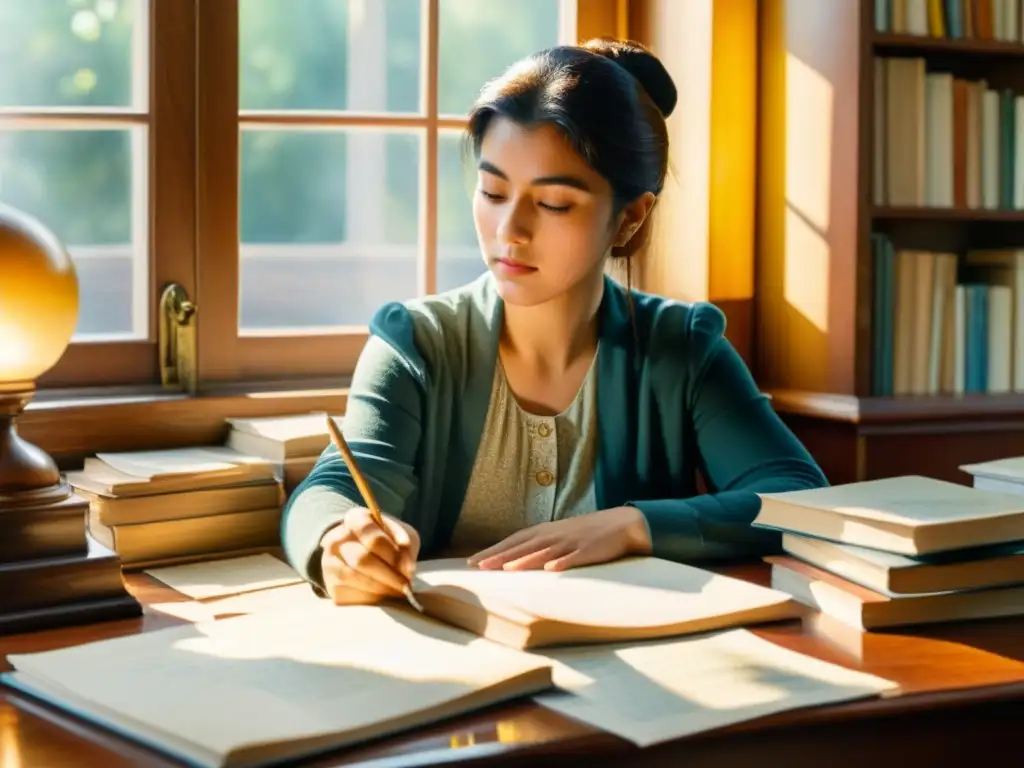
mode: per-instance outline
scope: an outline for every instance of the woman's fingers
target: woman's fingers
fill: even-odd
[[[359,541],[348,541],[341,544],[338,551],[340,561],[348,570],[343,572],[347,582],[363,590],[393,595],[401,595],[408,581],[388,563],[369,550]]]
[[[544,553],[558,551],[550,556],[558,556],[567,551],[562,544],[546,536],[535,536],[523,542],[501,550],[494,554],[479,560],[476,566],[485,570],[499,569],[516,570],[526,569],[543,565]]]
[[[536,531],[529,527],[509,536],[494,545],[472,555],[468,559],[468,565],[484,567],[484,563],[499,562],[499,558],[505,556],[510,551],[527,543],[536,536]],[[496,567],[489,564],[487,567]]]
[[[510,571],[531,570],[545,568],[551,562],[556,561],[569,553],[573,549],[570,545],[563,542],[551,544],[529,552],[517,558],[505,562],[502,567],[505,570]]]
[[[374,521],[368,510],[359,508],[350,510],[342,524],[327,532],[321,540],[324,584],[335,603],[374,603],[384,597],[401,596],[411,577],[419,547],[419,539],[415,531],[392,519],[385,518],[388,532]]]

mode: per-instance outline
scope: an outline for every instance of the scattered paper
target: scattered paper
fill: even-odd
[[[214,618],[231,615],[261,613],[270,611],[289,610],[304,606],[312,606],[329,601],[316,595],[308,584],[301,583],[236,595],[210,601],[202,604]]]
[[[678,639],[582,648],[555,649],[541,654],[555,661],[554,680],[559,691],[536,696],[537,702],[566,716],[613,733],[642,747],[784,711],[875,696],[898,688],[895,683],[825,662],[779,647],[743,629]]]
[[[293,584],[301,583],[302,579],[288,564],[269,554],[261,554],[151,569],[144,572],[184,595],[199,600],[238,594]]]
[[[307,584],[301,583],[212,599],[204,602],[195,600],[189,601],[154,603],[146,606],[147,610],[164,614],[192,622],[205,622],[233,616],[294,609],[304,606],[313,606],[325,599],[318,597]]]

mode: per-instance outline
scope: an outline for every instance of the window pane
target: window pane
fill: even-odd
[[[265,110],[344,110],[368,112],[420,112],[421,0],[240,0],[240,105],[242,109]]]
[[[478,244],[472,212],[472,197],[475,186],[475,174],[471,158],[463,154],[463,132],[444,131],[439,134],[438,157],[438,263],[437,288],[439,292],[463,285],[477,278],[485,269]]]
[[[241,139],[241,268],[240,327],[242,332],[297,331],[346,325],[365,325],[379,306],[390,300],[403,300],[416,296],[419,243],[419,183],[422,137],[419,133],[360,129],[314,129],[297,131],[244,130]]]
[[[133,43],[142,47],[138,61],[147,61],[143,0],[92,0],[85,2],[70,0],[0,0],[0,101],[0,107],[102,106],[146,108],[147,70],[133,71]]]
[[[78,271],[80,290],[80,309],[75,341],[98,337],[140,337],[146,335],[148,298],[148,253],[146,242],[145,128],[50,131],[0,131],[0,200],[35,216],[52,229],[72,255]]]
[[[440,56],[439,63],[439,111],[443,114],[465,114],[486,81],[498,75],[511,63],[534,52],[558,44],[560,0],[516,0],[512,2],[485,2],[481,0],[440,0],[439,13]]]

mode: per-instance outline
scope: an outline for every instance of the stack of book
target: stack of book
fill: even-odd
[[[1024,494],[1024,457],[1011,457],[990,461],[961,465],[960,469],[972,476],[974,488],[1007,493]]]
[[[221,446],[115,453],[102,453],[86,460],[83,469],[66,473],[68,482],[79,495],[89,500],[88,531],[95,539],[118,554],[125,569],[220,557],[235,553],[263,551],[280,546],[279,529],[284,493],[271,462]]]
[[[263,458],[275,464],[286,493],[291,493],[310,472],[320,455],[330,442],[325,412],[315,412],[306,414],[249,418],[228,418],[229,430],[226,445],[242,453]],[[335,416],[336,421],[341,424],[341,416]]]
[[[782,531],[783,555],[765,558],[772,565],[771,586],[832,617],[861,630],[1024,614],[1024,500],[1020,495],[988,491],[925,477],[904,476],[801,491],[762,494],[762,508],[753,525]]]

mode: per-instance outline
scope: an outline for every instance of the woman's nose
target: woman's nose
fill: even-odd
[[[503,212],[498,229],[498,236],[502,242],[512,245],[519,245],[528,243],[531,237],[532,227],[529,220],[529,216],[522,203],[509,203]]]

